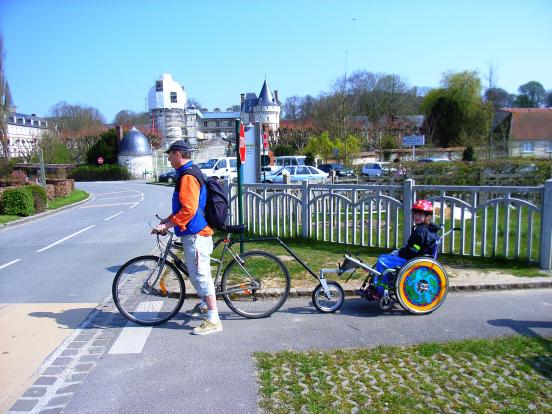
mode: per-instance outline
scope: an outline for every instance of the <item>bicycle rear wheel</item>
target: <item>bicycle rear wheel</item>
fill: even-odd
[[[173,263],[166,261],[159,277],[159,263],[161,259],[156,256],[142,256],[131,259],[121,266],[114,279],[112,289],[113,300],[120,313],[131,321],[140,325],[149,326],[159,325],[169,320],[176,315],[181,308],[185,298],[185,285],[181,274]]]
[[[230,308],[239,315],[248,318],[261,318],[269,316],[280,308],[288,297],[291,283],[289,273],[283,262],[271,253],[252,250],[239,256],[239,261],[233,260],[229,263],[224,272],[222,278],[223,299]]]

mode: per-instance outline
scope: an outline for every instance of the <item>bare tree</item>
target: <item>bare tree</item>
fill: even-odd
[[[4,62],[5,58],[4,41],[3,35],[0,32],[0,144],[2,147],[3,156],[7,159],[9,156],[9,151],[8,122],[9,113],[13,103],[12,100],[8,82],[4,70]]]

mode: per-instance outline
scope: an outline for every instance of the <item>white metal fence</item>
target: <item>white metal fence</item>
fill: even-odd
[[[443,186],[417,185],[410,179],[398,185],[320,184],[301,183],[292,185],[258,184],[247,184],[243,186],[243,219],[249,230],[259,235],[276,235],[282,237],[305,237],[331,242],[373,247],[390,248],[400,247],[409,236],[412,224],[410,210],[414,201],[422,197],[434,202],[434,221],[448,229],[461,226],[461,231],[450,234],[442,245],[442,252],[468,256],[517,258],[539,263],[541,269],[551,269],[552,245],[552,180],[548,180],[543,186],[531,187],[461,186]],[[239,223],[238,210],[237,185],[226,182],[227,190],[230,195],[231,207],[230,224]]]

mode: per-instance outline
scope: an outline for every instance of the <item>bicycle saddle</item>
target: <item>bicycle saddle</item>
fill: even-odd
[[[229,233],[238,234],[243,233],[246,229],[246,225],[228,225],[221,229],[223,231]]]

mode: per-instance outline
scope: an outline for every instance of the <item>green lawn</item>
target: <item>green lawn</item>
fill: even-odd
[[[255,353],[260,400],[260,408],[267,413],[290,413],[294,412],[325,413],[357,412],[364,413],[432,413],[436,412],[465,413],[552,413],[551,385],[552,369],[552,342],[548,339],[516,336],[506,338],[469,340],[447,343],[430,343],[413,346],[381,346],[371,349],[298,352]]]
[[[284,240],[288,247],[318,275],[320,268],[336,268],[339,262],[343,262],[343,255],[347,253],[359,256],[365,263],[374,264],[381,253],[389,253],[389,249],[374,248],[333,243],[301,238]],[[519,260],[499,258],[487,258],[463,256],[448,254],[440,255],[439,260],[445,267],[470,268],[479,269],[483,272],[500,271],[518,276],[542,276],[538,266],[523,260]],[[311,275],[278,244],[272,241],[258,242],[245,243],[245,250],[260,249],[271,252],[279,256],[285,263],[293,280],[314,280]],[[360,270],[353,274],[352,279],[364,279],[367,274]],[[223,247],[219,246],[213,253],[213,257],[218,258]],[[233,248],[239,253],[239,245],[235,244]],[[254,238],[255,234],[250,236]]]

